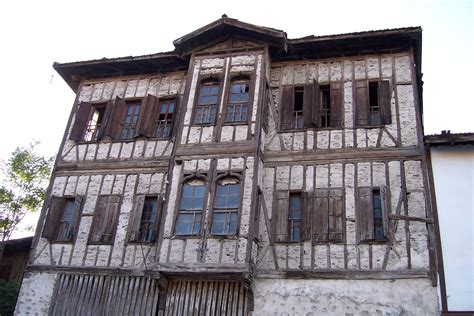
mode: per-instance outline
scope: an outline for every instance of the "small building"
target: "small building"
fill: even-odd
[[[56,160],[51,182],[33,243],[33,253],[21,289],[16,314],[185,315],[263,315],[286,314],[325,315],[438,315],[436,243],[426,156],[423,143],[422,116],[421,27],[289,39],[283,30],[249,24],[225,16],[174,41],[175,51],[150,55],[53,64],[55,68],[77,95]]]
[[[443,255],[439,258],[440,266],[440,281],[441,299],[443,315],[470,315],[474,314],[474,179],[474,133],[452,133],[444,130],[441,134],[425,136],[425,143],[429,151],[431,167],[433,172],[437,211],[439,222],[440,243],[438,253]]]

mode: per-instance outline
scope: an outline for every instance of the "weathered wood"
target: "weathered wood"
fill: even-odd
[[[399,220],[416,221],[432,224],[434,223],[434,220],[431,218],[423,218],[419,217],[411,216],[396,214],[389,214],[388,216],[390,219]]]
[[[314,164],[315,162],[322,163],[326,162],[328,163],[336,161],[341,162],[372,161],[389,160],[410,159],[417,160],[422,158],[419,150],[415,148],[393,149],[382,149],[374,148],[366,150],[348,149],[338,149],[311,151],[265,152],[264,157],[264,167],[268,167],[275,166],[293,164]]]
[[[277,272],[273,270],[259,270],[256,276],[259,278],[277,278],[300,279],[335,279],[358,280],[381,280],[402,279],[425,278],[429,276],[429,270],[418,270],[414,269],[401,271],[372,271],[356,269],[354,270],[342,270],[338,271],[332,270],[307,271],[297,270],[281,270]]]

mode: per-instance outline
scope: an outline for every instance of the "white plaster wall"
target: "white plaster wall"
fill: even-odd
[[[254,290],[254,315],[344,315],[348,316],[365,315],[381,315],[385,316],[406,315],[439,315],[436,287],[431,286],[430,281],[426,279],[398,280],[310,280],[256,279]]]
[[[47,315],[48,313],[50,303],[54,288],[54,284],[58,274],[50,273],[27,273],[24,277],[17,302],[15,311],[15,315]]]
[[[446,281],[448,306],[450,311],[474,310],[474,185],[473,181],[474,175],[474,145],[447,147],[431,147],[431,154],[438,212]]]

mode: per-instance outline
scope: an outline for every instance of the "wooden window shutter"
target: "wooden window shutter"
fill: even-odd
[[[130,242],[136,241],[139,236],[140,223],[144,206],[145,199],[145,195],[136,195],[135,197],[135,201],[131,216],[129,220],[129,224],[128,228],[129,238],[128,238]]]
[[[314,233],[313,241],[317,243],[327,241],[328,237],[328,220],[329,198],[328,193],[329,193],[327,189],[316,189],[315,192],[314,200],[313,235]]]
[[[382,212],[383,220],[383,224],[384,236],[388,239],[390,239],[390,229],[389,220],[388,216],[390,212],[390,191],[388,187],[384,186],[380,188],[381,198]]]
[[[108,101],[105,110],[104,115],[101,126],[100,126],[98,131],[97,138],[99,140],[103,138],[108,131],[107,131],[110,119],[112,114],[114,110],[114,103],[112,100]]]
[[[391,97],[390,84],[388,80],[378,81],[378,92],[379,104],[381,111],[381,123],[384,124],[390,124],[392,123],[391,116]]]
[[[368,88],[366,80],[359,80],[355,82],[356,94],[356,126],[365,126],[369,125],[369,107]]]
[[[358,193],[358,218],[359,240],[361,241],[374,239],[374,216],[373,205],[372,188],[359,188]]]
[[[313,215],[313,198],[311,193],[309,192],[304,192],[302,193],[303,199],[301,226],[301,241],[303,241],[311,239],[312,213]]]
[[[78,195],[75,197],[75,201],[74,208],[72,222],[71,221],[72,229],[72,234],[71,238],[74,238],[78,229],[83,202],[83,196]]]
[[[107,242],[113,243],[113,237],[114,239],[120,208],[120,196],[108,196],[107,206],[106,211],[106,217],[104,221],[104,226],[103,224],[104,229],[102,237],[102,241]]]
[[[280,110],[281,108],[280,115],[280,129],[283,130],[292,129],[292,121],[294,109],[294,86],[282,86],[282,96],[280,102],[281,103]]]
[[[317,81],[313,79],[313,102],[312,121],[314,126],[318,127],[319,125],[319,121],[321,105],[321,92],[320,87]]]
[[[329,220],[328,225],[328,239],[331,241],[342,241],[343,239],[343,194],[342,189],[329,189],[329,197],[328,220]]]
[[[112,138],[113,139],[120,139],[120,134],[122,127],[122,121],[126,113],[127,107],[125,100],[117,96],[109,114],[108,119],[106,123],[107,124],[104,135]]]
[[[103,232],[103,224],[101,224],[105,221],[103,219],[106,215],[107,204],[108,200],[108,196],[99,196],[97,199],[97,204],[94,213],[91,230],[90,233],[89,241],[94,243],[95,242],[100,242]]]
[[[52,196],[50,201],[50,205],[48,215],[45,222],[42,234],[42,237],[47,239],[51,241],[55,238],[56,229],[58,226],[59,218],[61,215],[65,205],[65,199],[61,197]]]
[[[153,225],[153,231],[151,241],[155,241],[158,237],[158,233],[160,220],[162,212],[164,205],[164,200],[163,195],[159,195],[157,201],[157,211],[155,217],[155,219]]]
[[[89,117],[91,110],[91,105],[92,104],[84,102],[80,103],[78,111],[76,112],[74,124],[70,134],[69,139],[76,141],[81,141],[89,119]]]
[[[181,99],[178,94],[175,99],[175,107],[173,112],[173,116],[171,128],[171,136],[175,136],[177,131],[176,132],[177,128],[174,127],[178,124],[179,115],[180,113],[179,108],[180,110],[179,104],[181,100]]]
[[[314,96],[314,86],[313,84],[309,84],[304,87],[303,104],[303,127],[307,128],[308,127],[312,127],[313,125],[313,121],[314,99],[313,94]]]
[[[274,191],[274,200],[272,214],[273,234],[275,242],[283,242],[288,241],[288,230],[289,208],[289,191]]]
[[[152,116],[150,112],[154,110],[154,106],[148,107],[150,101],[156,98],[157,99],[156,97],[149,94],[147,96],[142,99],[141,104],[140,111],[135,131],[134,137],[147,136],[149,136],[144,134],[144,124],[149,121],[153,122],[155,120],[155,116]]]
[[[343,99],[343,83],[332,83],[330,86],[330,127],[342,127]]]

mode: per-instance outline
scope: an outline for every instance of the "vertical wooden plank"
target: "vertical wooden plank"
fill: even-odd
[[[314,93],[313,91],[314,87],[313,84],[308,84],[310,85],[305,85],[304,89],[303,100],[303,127],[312,127],[313,125],[313,111],[314,107],[313,103],[314,97],[313,98]]]
[[[315,212],[313,220],[313,226],[314,236],[313,240],[315,243],[319,242],[326,241],[328,237],[328,210],[329,206],[328,195],[328,189],[316,189],[315,192],[315,209],[314,207]]]
[[[355,106],[356,112],[356,126],[367,126],[369,123],[368,113],[369,109],[368,89],[368,85],[366,80],[357,80],[355,84],[355,90],[356,88],[355,94],[356,108]]]
[[[224,287],[224,282],[217,282],[216,308],[215,313],[216,315],[220,315],[222,314],[222,310],[221,307],[223,295]]]
[[[342,125],[343,102],[343,87],[342,83],[338,82],[339,83],[331,83],[330,88],[330,127],[341,127]]]
[[[213,315],[215,309],[213,308],[214,300],[214,282],[210,281],[209,284],[208,290],[206,311],[205,314],[208,315]]]
[[[239,296],[238,311],[237,315],[241,315],[244,316],[245,314],[245,301],[244,288],[243,284],[240,284],[239,289]]]
[[[274,192],[274,202],[272,214],[273,229],[274,241],[279,242],[284,242],[288,240],[288,229],[289,195],[289,191],[285,190],[278,190]]]
[[[224,286],[222,298],[221,307],[221,311],[222,315],[228,315],[227,305],[228,301],[229,285],[230,282],[224,282]]]
[[[115,298],[117,286],[118,278],[116,277],[110,277],[110,279],[109,284],[110,284],[109,288],[107,292],[107,296],[105,302],[105,312],[106,314],[110,314],[112,312],[112,308],[111,307],[113,306],[112,302],[113,298]]]
[[[291,84],[291,86],[281,86],[282,91],[282,95],[280,101],[280,130],[292,129],[292,122],[294,107],[294,88]]]
[[[374,238],[374,223],[373,214],[374,216],[373,207],[372,188],[359,188],[358,201],[359,226],[359,230],[360,240],[370,240]]]
[[[190,281],[190,290],[188,293],[189,297],[188,302],[188,315],[192,315],[194,314],[195,306],[194,307],[195,303],[196,286],[196,282]]]

